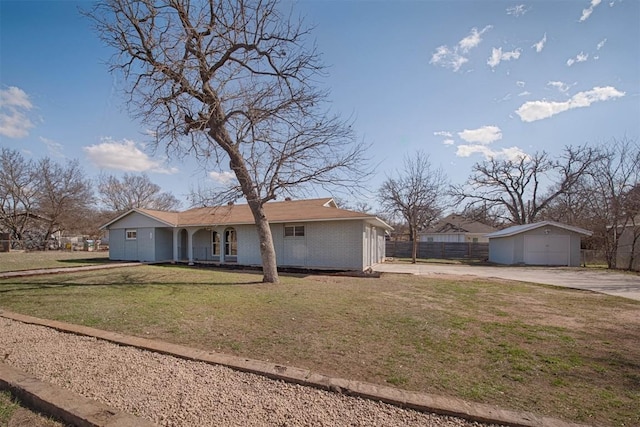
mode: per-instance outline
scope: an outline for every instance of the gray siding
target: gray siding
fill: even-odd
[[[195,261],[204,260],[212,260],[213,256],[212,251],[213,251],[212,242],[212,230],[200,229],[194,233],[192,238],[193,254],[193,258]]]
[[[513,255],[514,253],[514,239],[507,237],[503,238],[491,238],[489,241],[489,261],[500,264],[514,264],[514,259]]]
[[[164,228],[157,228],[155,236],[155,259],[158,261],[169,261],[173,259],[173,233],[172,229]]]
[[[113,260],[125,260],[125,229],[110,229],[109,232],[109,258]]]
[[[319,268],[328,268],[363,269],[363,234],[364,226],[362,221],[334,221],[326,222],[308,223],[307,241],[308,243],[307,262],[307,266]]]

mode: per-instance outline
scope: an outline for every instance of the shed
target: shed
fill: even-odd
[[[514,226],[485,235],[489,240],[489,261],[499,264],[511,265],[518,264],[556,266],[580,266],[581,258],[581,236],[591,236],[592,232],[581,228],[551,221],[544,221],[535,223]]]

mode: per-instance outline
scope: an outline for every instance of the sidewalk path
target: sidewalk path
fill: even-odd
[[[66,267],[56,268],[50,268],[27,270],[0,272],[0,279],[4,279],[18,277],[23,277],[39,275],[53,274],[68,273],[82,271],[100,270],[105,269],[139,266],[144,264],[138,262],[128,262],[124,263],[118,263],[98,264],[87,266]]]
[[[626,273],[585,268],[554,267],[523,267],[501,266],[474,266],[455,264],[435,264],[419,263],[415,264],[387,262],[375,265],[372,270],[379,272],[394,273],[405,273],[419,275],[469,275],[490,278],[497,278],[550,285],[592,291],[636,300],[640,301],[640,274]]]

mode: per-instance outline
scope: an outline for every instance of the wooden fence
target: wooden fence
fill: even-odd
[[[428,259],[426,258],[437,259],[475,259],[484,260],[488,259],[489,253],[489,243],[445,242],[419,242],[417,250],[417,258]],[[386,257],[410,258],[412,251],[412,242],[402,241],[386,241]]]

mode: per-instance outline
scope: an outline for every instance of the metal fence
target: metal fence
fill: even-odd
[[[484,260],[488,259],[489,253],[489,243],[445,242],[418,242],[417,254],[417,258],[428,259],[473,259]],[[412,242],[402,241],[386,241],[386,257],[407,258],[412,256]]]

